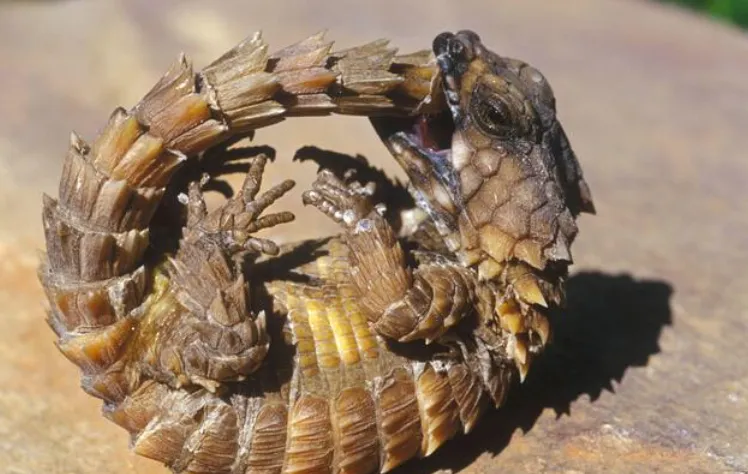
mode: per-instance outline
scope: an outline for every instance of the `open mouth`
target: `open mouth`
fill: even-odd
[[[371,121],[380,137],[409,176],[412,182],[417,183],[422,179],[436,178],[449,188],[453,186],[454,169],[451,162],[451,154],[452,138],[456,129],[456,123],[461,115],[458,92],[459,77],[465,68],[466,60],[473,55],[472,43],[478,42],[477,35],[471,32],[458,32],[458,34],[442,33],[435,38],[432,46],[438,68],[439,95],[443,94],[442,99],[430,98],[445,105],[441,111],[433,114],[420,114],[406,118],[382,117],[372,117]]]
[[[443,235],[447,235],[454,226],[459,200],[459,181],[452,162],[452,139],[456,129],[450,110],[446,109],[434,115],[419,115],[414,117],[398,118],[372,117],[371,121],[380,137],[408,176],[409,180],[408,188],[418,207],[430,215],[438,231]]]
[[[476,39],[474,33],[465,32],[457,34],[443,33],[436,38],[433,47],[439,72],[435,78],[438,97],[431,97],[432,105],[439,104],[440,111],[429,113],[422,113],[409,117],[374,117],[370,119],[377,133],[408,176],[410,183],[409,188],[420,208],[424,210],[446,229],[453,226],[457,211],[461,204],[461,195],[458,174],[454,166],[452,152],[452,140],[462,115],[459,99],[459,78],[464,71],[466,62],[473,54],[472,44]]]
[[[446,109],[434,115],[420,115],[413,117],[396,118],[392,117],[372,117],[371,121],[377,133],[395,158],[414,182],[424,179],[430,174],[429,169],[441,174],[445,171],[445,167],[451,167],[451,147],[452,137],[455,131],[455,126],[450,110]]]
[[[437,115],[431,116],[420,116],[412,119],[413,123],[410,132],[402,130],[423,152],[432,153],[438,153],[448,150],[451,146],[452,136],[455,130],[455,126],[451,114],[445,110]]]

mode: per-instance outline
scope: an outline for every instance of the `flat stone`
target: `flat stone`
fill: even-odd
[[[430,459],[409,464],[402,472],[460,471],[469,473],[512,472],[748,472],[748,346],[744,340],[748,324],[748,158],[748,80],[748,36],[736,30],[657,3],[606,0],[454,2],[380,0],[376,2],[272,2],[218,1],[81,0],[49,2],[2,2],[0,10],[0,306],[0,462],[6,472],[163,473],[165,468],[128,452],[126,433],[100,416],[100,403],[80,391],[77,370],[58,353],[45,323],[43,295],[36,278],[37,252],[42,246],[40,193],[55,194],[70,129],[92,138],[116,105],[132,106],[182,51],[188,52],[200,67],[258,28],[263,30],[271,45],[279,48],[324,28],[343,47],[386,36],[405,51],[426,48],[442,30],[474,29],[498,52],[525,59],[546,73],[556,92],[560,115],[592,188],[599,215],[581,218],[568,311],[556,318],[556,343],[503,410],[489,415],[471,436],[458,438]],[[257,133],[256,142],[277,147],[278,157],[266,182],[295,177],[299,192],[310,185],[315,166],[290,162],[295,150],[306,144],[364,157],[394,173],[396,167],[363,118],[293,119]],[[336,228],[312,212],[299,212],[299,219],[280,235],[287,240],[328,234]],[[278,203],[290,210],[302,210],[298,192]]]

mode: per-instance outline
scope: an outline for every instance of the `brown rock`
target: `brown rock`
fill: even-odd
[[[0,6],[0,210],[0,430],[0,463],[7,472],[160,473],[166,470],[127,451],[127,433],[100,415],[100,403],[79,390],[76,369],[53,347],[53,335],[44,322],[43,295],[36,277],[37,249],[41,247],[41,192],[54,193],[71,128],[90,138],[103,125],[116,105],[130,106],[160,77],[181,50],[203,65],[256,29],[263,29],[270,44],[282,47],[323,28],[344,47],[386,35],[406,51],[428,47],[433,36],[445,29],[473,28],[498,52],[525,59],[542,70],[553,84],[564,124],[594,192],[598,216],[581,218],[574,277],[569,282],[569,310],[556,318],[556,342],[502,411],[487,416],[468,437],[458,437],[430,459],[407,466],[425,473],[444,468],[469,472],[647,472],[677,468],[683,472],[748,471],[748,347],[744,342],[748,301],[748,238],[746,132],[748,125],[748,38],[738,32],[676,10],[647,3],[604,0],[499,2],[334,2],[258,2],[94,1],[71,2],[3,2]],[[259,132],[256,141],[279,149],[268,183],[290,176],[299,180],[298,192],[309,186],[314,166],[290,162],[294,151],[304,144],[364,156],[393,172],[395,166],[364,119],[338,117],[289,121]],[[314,213],[300,212],[298,221],[281,235],[286,240],[328,234],[335,227]],[[300,210],[299,193],[279,204]]]

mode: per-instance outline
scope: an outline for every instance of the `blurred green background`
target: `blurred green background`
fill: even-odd
[[[666,3],[672,3],[681,5],[695,10],[704,12],[712,16],[748,29],[748,0],[660,0]]]

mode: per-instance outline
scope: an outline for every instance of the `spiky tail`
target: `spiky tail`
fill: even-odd
[[[261,314],[247,314],[248,298],[245,282],[232,266],[234,247],[216,236],[225,231],[244,231],[250,247],[263,245],[249,236],[255,230],[288,220],[288,216],[265,222],[259,213],[289,187],[286,183],[255,202],[256,187],[249,190],[250,199],[242,202],[229,229],[222,221],[206,237],[185,238],[169,269],[172,282],[147,263],[144,256],[150,244],[149,225],[172,177],[184,161],[222,142],[292,116],[338,113],[368,115],[409,113],[426,104],[424,100],[433,89],[433,74],[428,53],[397,57],[384,40],[335,54],[321,33],[271,55],[260,34],[255,34],[195,75],[188,59],[182,56],[132,110],[116,109],[97,138],[89,145],[73,133],[61,176],[58,200],[44,195],[43,221],[48,253],[39,273],[51,306],[48,321],[58,337],[60,351],[82,369],[84,390],[105,401],[107,416],[133,433],[137,452],[163,460],[180,472],[228,472],[237,451],[237,412],[211,393],[223,380],[234,380],[257,369],[268,344]],[[167,325],[187,319],[194,323],[188,339],[171,345],[185,349],[182,353],[168,352],[155,342],[164,334],[182,334]],[[185,384],[199,387],[189,390],[174,389]],[[210,217],[206,215],[197,219],[207,226]],[[262,427],[262,412],[254,425]],[[191,210],[199,209],[199,201],[194,201]],[[218,333],[220,341],[209,339]]]

